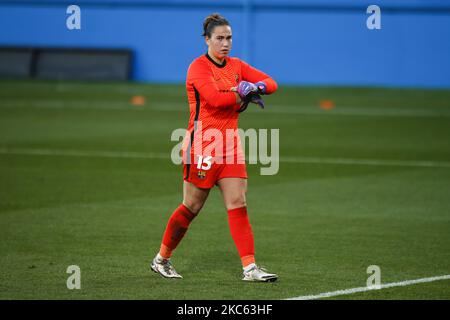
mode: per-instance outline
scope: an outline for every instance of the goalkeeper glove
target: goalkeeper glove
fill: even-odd
[[[258,91],[258,87],[254,84],[250,82],[245,81],[241,81],[238,85],[236,89],[237,92],[243,101],[245,100],[248,95],[252,93],[256,93]]]
[[[242,105],[241,103],[241,107],[236,111],[240,113],[246,110],[249,104],[249,103],[253,103],[258,104],[263,110],[265,105],[263,100],[260,95],[255,93],[251,93],[244,99]]]
[[[266,84],[264,82],[260,81],[258,82],[256,82],[255,85],[257,88],[257,92],[260,94],[266,94]]]

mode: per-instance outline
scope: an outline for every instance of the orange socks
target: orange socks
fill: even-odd
[[[191,222],[196,216],[187,208],[182,203],[173,213],[169,220],[164,233],[162,242],[159,254],[165,259],[169,259],[172,253],[175,249],[183,237],[187,230]]]
[[[244,268],[249,265],[255,263],[254,239],[252,230],[247,213],[247,207],[243,207],[239,208],[228,210],[228,219],[230,230],[231,235],[237,248],[242,264]]]
[[[228,210],[228,219],[230,232],[236,246],[244,268],[255,263],[254,237],[247,213],[247,207],[242,207]],[[182,239],[195,216],[188,208],[181,204],[173,213],[170,218],[166,227],[159,253],[164,259],[169,259],[173,251]]]

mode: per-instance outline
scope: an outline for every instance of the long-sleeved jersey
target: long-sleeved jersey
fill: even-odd
[[[216,157],[223,157],[240,152],[240,141],[237,131],[239,113],[236,111],[241,106],[236,103],[236,93],[229,90],[238,85],[240,81],[258,82],[263,81],[266,86],[266,94],[273,93],[277,88],[277,84],[271,77],[237,58],[231,57],[226,57],[222,65],[218,64],[206,54],[194,60],[189,67],[187,74],[186,85],[188,99],[190,110],[190,116],[183,151],[192,156],[209,155]],[[226,143],[227,128],[236,131],[233,144]],[[217,141],[217,135],[220,131],[222,135],[222,141]]]

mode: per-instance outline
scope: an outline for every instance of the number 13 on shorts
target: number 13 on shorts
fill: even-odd
[[[212,164],[211,159],[212,161],[212,156],[207,156],[203,157],[202,155],[198,155],[198,158],[197,169],[208,170],[211,168]]]

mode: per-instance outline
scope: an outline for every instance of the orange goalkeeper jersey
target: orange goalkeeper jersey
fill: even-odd
[[[241,60],[233,57],[226,57],[222,65],[218,64],[206,54],[194,60],[189,67],[187,74],[186,85],[188,99],[190,110],[190,115],[188,127],[183,147],[183,151],[190,155],[197,155],[219,157],[230,156],[230,152],[237,156],[237,152],[241,152],[239,135],[235,134],[232,146],[226,143],[227,129],[232,129],[237,133],[239,110],[240,105],[236,103],[236,94],[229,89],[236,87],[240,81],[248,81],[253,83],[263,81],[266,86],[266,94],[273,93],[277,88],[277,84],[272,78]],[[219,142],[216,135],[219,131],[224,139]]]

